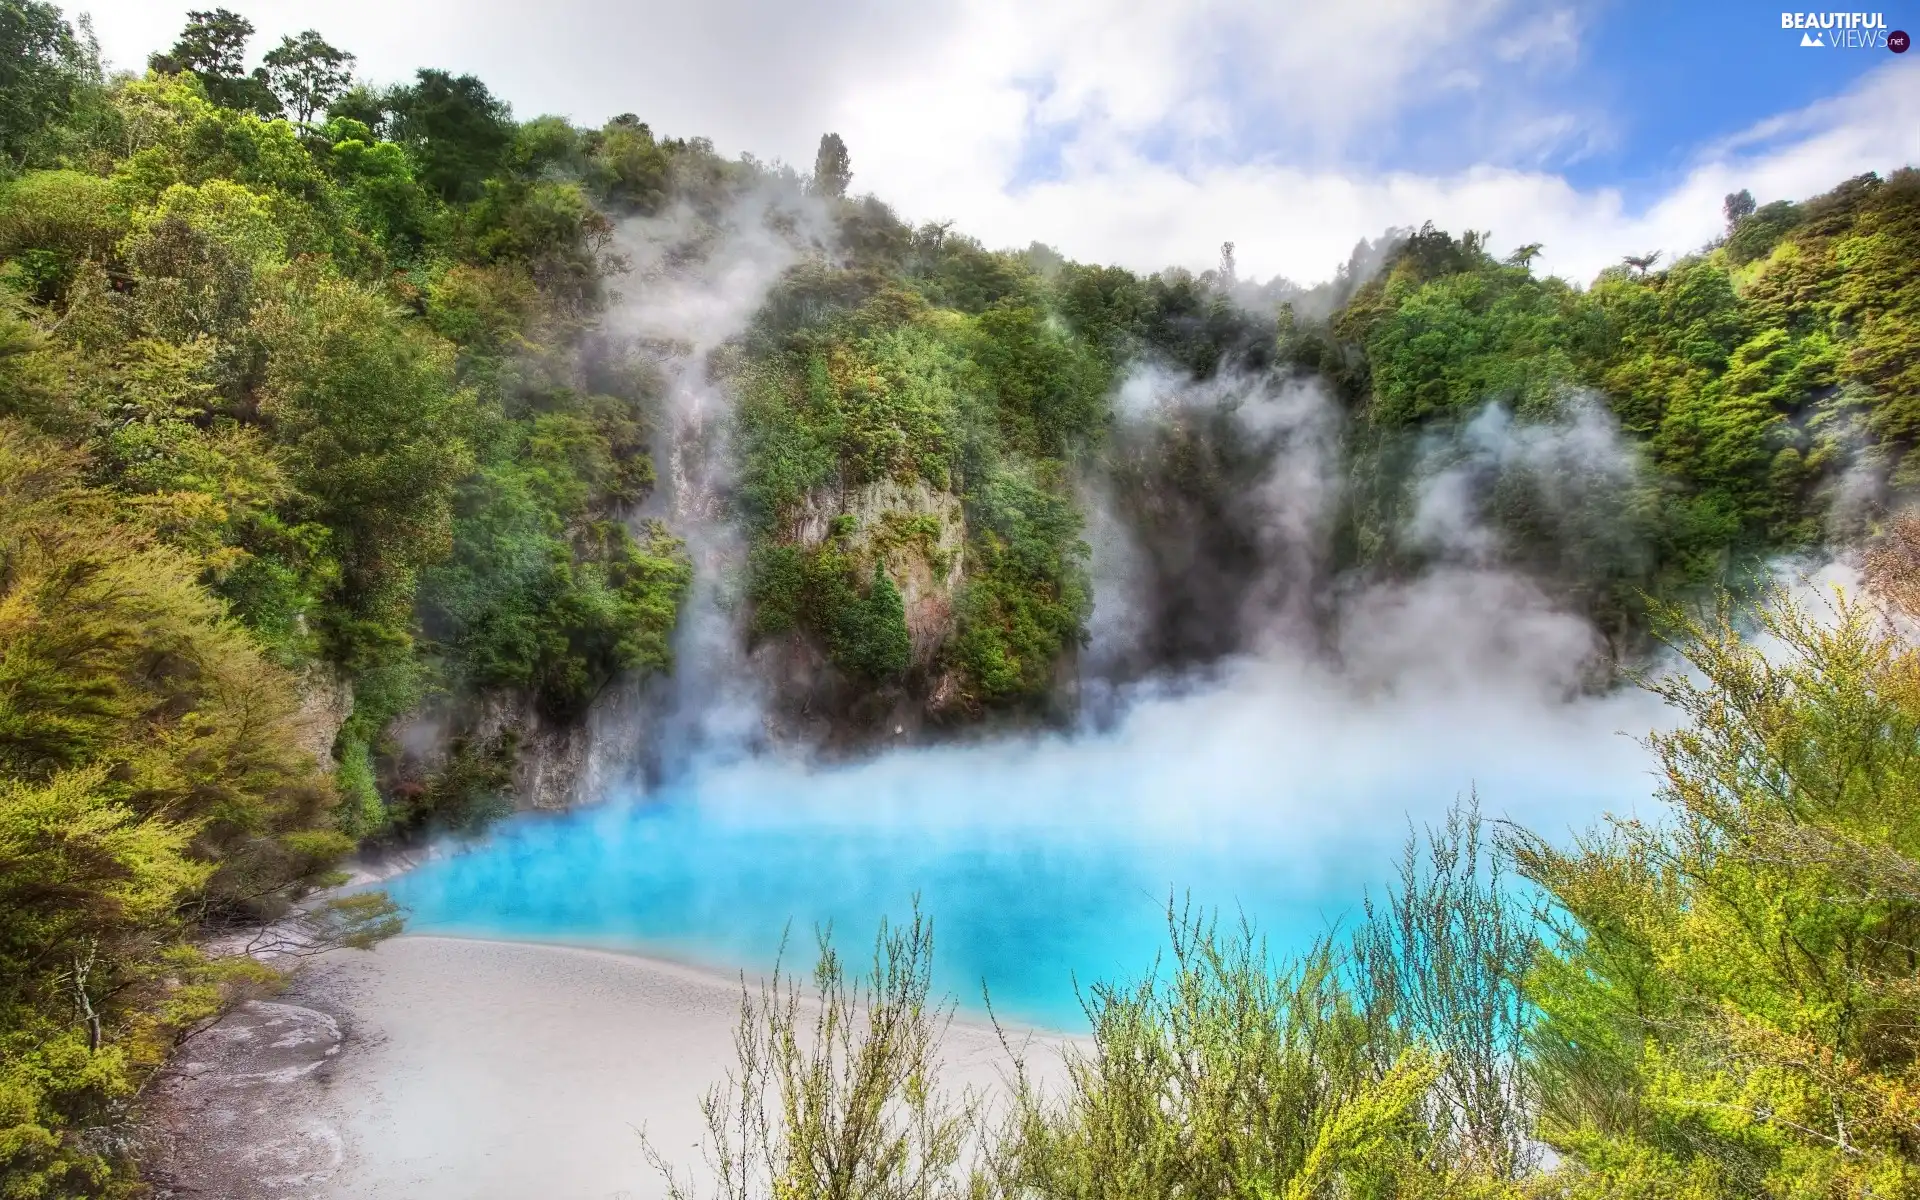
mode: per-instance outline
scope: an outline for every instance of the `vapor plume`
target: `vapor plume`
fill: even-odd
[[[641,517],[660,517],[685,541],[696,572],[676,633],[676,671],[650,706],[655,727],[643,750],[653,775],[673,775],[701,756],[748,753],[762,745],[763,695],[747,660],[736,587],[744,569],[745,545],[730,517],[731,451],[728,441],[732,402],[716,372],[715,355],[743,333],[780,276],[805,256],[825,254],[832,234],[817,201],[803,194],[792,176],[773,175],[705,212],[684,201],[657,217],[630,219],[619,227],[618,242],[633,264],[628,288],[609,318],[614,329],[637,342],[656,365],[661,381],[661,488]]]
[[[1522,422],[1497,408],[1414,449],[1387,539],[1408,549],[1395,571],[1360,572],[1342,563],[1337,541],[1356,499],[1341,465],[1349,418],[1315,381],[1233,370],[1206,382],[1143,365],[1119,387],[1111,452],[1082,478],[1097,602],[1079,671],[1085,720],[1077,728],[906,748],[835,766],[777,753],[684,756],[651,785],[557,820],[505,826],[484,850],[443,860],[402,881],[401,893],[427,927],[653,947],[750,969],[770,964],[788,931],[821,924],[862,931],[920,898],[940,929],[942,980],[965,1000],[986,984],[1004,1013],[1072,1025],[1072,982],[1136,972],[1152,960],[1167,898],[1182,895],[1257,919],[1281,949],[1298,948],[1348,917],[1410,827],[1438,821],[1461,796],[1476,790],[1486,810],[1558,837],[1607,811],[1630,813],[1650,792],[1649,761],[1634,737],[1663,722],[1659,705],[1641,693],[1588,687],[1606,643],[1554,581],[1514,563],[1512,496],[1523,496],[1526,521],[1577,529],[1582,510],[1630,488],[1640,468],[1611,425],[1573,396],[1547,421]],[[757,718],[751,678],[735,687],[675,683],[688,730],[745,727]],[[682,673],[696,682],[739,645],[726,604],[689,616]],[[672,496],[696,495],[702,474],[686,466]],[[721,520],[704,535],[737,548]],[[704,519],[669,496],[679,519]]]

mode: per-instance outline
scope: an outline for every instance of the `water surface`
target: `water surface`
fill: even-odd
[[[1645,726],[1646,708],[1630,700],[1556,708],[1525,700],[1358,707],[1321,696],[1259,691],[1153,704],[1113,734],[889,754],[861,766],[816,770],[765,759],[704,768],[648,795],[631,795],[570,814],[515,817],[478,844],[456,848],[390,884],[417,931],[611,946],[756,973],[771,965],[786,938],[789,965],[811,967],[814,931],[830,925],[842,950],[865,950],[881,917],[906,915],[916,894],[935,923],[937,982],[975,1010],[986,987],[1001,1014],[1068,1029],[1082,1023],[1075,985],[1144,973],[1163,944],[1169,897],[1252,918],[1280,952],[1296,950],[1357,913],[1364,893],[1385,886],[1410,825],[1436,821],[1472,787],[1489,816],[1512,816],[1554,837],[1645,801],[1650,789],[1644,752],[1614,730]]]

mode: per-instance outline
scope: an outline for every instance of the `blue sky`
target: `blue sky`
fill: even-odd
[[[1779,9],[1752,4],[1676,4],[1645,0],[1620,0],[1595,6],[1578,67],[1553,87],[1570,102],[1577,97],[1590,97],[1610,136],[1591,155],[1559,164],[1576,186],[1613,185],[1642,200],[1673,182],[1700,146],[1729,137],[1762,120],[1843,92],[1872,70],[1889,65],[1894,56],[1884,50],[1801,48],[1799,33],[1780,29]],[[1890,28],[1906,28],[1901,10],[1882,10]]]
[[[1676,4],[1641,0],[1600,0],[1553,9],[1517,10],[1480,32],[1482,47],[1496,47],[1491,67],[1469,47],[1454,57],[1454,66],[1474,79],[1436,86],[1420,103],[1388,114],[1356,136],[1329,143],[1266,109],[1231,61],[1222,62],[1218,85],[1237,115],[1238,127],[1203,153],[1353,169],[1452,172],[1483,164],[1553,171],[1578,188],[1617,188],[1629,204],[1647,204],[1684,176],[1701,150],[1770,118],[1843,93],[1895,59],[1880,47],[1803,48],[1800,31],[1782,29],[1779,10],[1747,4]],[[1058,178],[1074,129],[1042,124],[1032,130],[1013,177],[1021,185]],[[1139,139],[1145,154],[1177,163],[1201,148],[1169,129],[1149,129]],[[1501,42],[1555,42],[1552,52],[1531,60],[1511,43],[1502,62]],[[1903,11],[1874,13],[1889,30],[1906,27]],[[1037,97],[1047,94],[1045,77],[1025,84]],[[1424,35],[1416,18],[1404,36]]]
[[[879,0],[359,0],[226,0],[261,27],[260,45],[311,25],[359,56],[364,75],[391,82],[426,64],[479,73],[523,115],[557,111],[587,123],[632,110],[664,132],[711,136],[722,150],[808,165],[820,132],[838,130],[852,149],[856,189],[870,188],[914,220],[950,219],[994,246],[1046,241],[1077,258],[1146,267],[1211,264],[1222,241],[1235,240],[1243,273],[1324,278],[1358,238],[1422,221],[1493,230],[1496,245],[1545,242],[1544,266],[1581,280],[1628,250],[1687,251],[1714,235],[1724,191],[1749,186],[1761,200],[1804,197],[1855,173],[1920,162],[1920,53],[1802,48],[1773,6],[1641,0],[1342,0],[927,0],[911,5]],[[110,58],[130,66],[173,37],[187,6],[162,0],[91,0],[90,8]],[[1890,28],[1920,27],[1919,1],[1881,9]]]

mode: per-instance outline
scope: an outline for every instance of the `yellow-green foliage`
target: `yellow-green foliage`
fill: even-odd
[[[334,747],[352,803],[341,814],[352,833],[376,832],[387,822],[386,727],[426,695],[523,690],[552,712],[571,716],[621,671],[662,669],[689,570],[678,543],[661,528],[626,526],[653,483],[646,439],[650,376],[639,362],[575,353],[598,313],[610,226],[579,185],[550,178],[556,165],[583,171],[603,142],[552,118],[516,127],[478,81],[426,72],[415,89],[353,105],[312,129],[214,102],[209,96],[259,96],[234,82],[190,73],[91,85],[100,107],[61,169],[29,171],[0,185],[0,278],[9,284],[3,343],[36,353],[37,369],[0,397],[0,409],[88,451],[91,476],[120,498],[119,520],[184,556],[234,616],[294,670],[321,660],[353,682],[356,709]],[[707,152],[677,142],[657,149],[675,163]]]
[[[22,290],[33,292],[42,300],[50,299],[67,283],[82,262],[104,260],[126,233],[127,212],[119,192],[110,180],[71,170],[38,171],[7,182],[0,190],[0,254],[11,261],[10,272]]]
[[[74,1126],[106,1115],[132,1092],[141,1068],[151,1068],[163,1047],[143,1025],[137,999],[124,991],[129,982],[153,987],[156,966],[141,941],[170,932],[176,905],[203,885],[208,868],[185,857],[192,829],[154,817],[141,818],[114,797],[104,766],[58,773],[48,783],[0,782],[0,960],[7,978],[0,1000],[0,1185],[7,1195],[83,1195],[114,1190],[109,1165],[72,1145]],[[72,1012],[86,993],[98,994],[107,1015],[98,1029]],[[105,997],[109,987],[122,989],[110,1008]]]
[[[1379,1046],[1339,975],[1336,956],[1326,947],[1289,966],[1272,965],[1251,930],[1223,934],[1201,920],[1172,919],[1172,956],[1165,971],[1132,987],[1097,986],[1087,1007],[1093,1025],[1091,1049],[1067,1049],[1067,1085],[1057,1098],[1022,1089],[1002,1152],[1003,1185],[1013,1195],[1061,1197],[1249,1196],[1300,1200],[1322,1196],[1439,1196],[1453,1193],[1452,1173],[1424,1117],[1423,1105],[1437,1078],[1437,1062],[1421,1049]]]
[[[314,130],[210,100],[254,92],[192,73],[105,82],[95,64],[73,57],[42,63],[50,129],[9,142],[0,181],[0,1196],[113,1195],[136,1188],[108,1134],[179,1031],[216,1012],[234,987],[272,983],[244,961],[205,962],[192,947],[211,930],[280,917],[367,833],[475,817],[511,775],[513,739],[456,745],[444,772],[404,799],[387,798],[386,725],[427,692],[514,687],[570,712],[621,670],[663,669],[688,568],[678,542],[657,526],[626,523],[653,481],[645,440],[650,378],[638,364],[602,355],[587,367],[573,353],[598,304],[608,227],[578,187],[546,178],[555,161],[577,161],[586,135],[551,121],[522,136],[474,80],[423,79],[407,122],[363,106]],[[461,106],[477,102],[509,148],[472,205],[445,203],[415,175],[423,161],[461,181],[478,160],[458,143]],[[298,923],[327,944],[364,945],[395,927],[378,895],[325,903]],[[300,704],[306,674],[347,677],[356,698],[328,775],[312,757],[336,731]],[[5,0],[6,15],[61,26],[57,9]]]
[[[1454,1132],[1442,1095],[1445,1064],[1429,1048],[1396,1033],[1349,988],[1344,957],[1326,945],[1290,965],[1271,963],[1253,931],[1221,932],[1210,921],[1170,911],[1171,957],[1162,970],[1130,987],[1096,986],[1088,1003],[1091,1035],[1064,1049],[1064,1079],[1043,1088],[1028,1051],[1015,1049],[1007,1101],[943,1087],[942,1039],[954,1007],[929,993],[934,930],[918,915],[906,926],[882,926],[869,971],[856,978],[824,936],[813,983],[821,999],[805,1029],[799,991],[785,975],[742,1001],[737,1069],[705,1099],[707,1161],[716,1167],[719,1200],[798,1196],[1005,1198],[1009,1200],[1160,1200],[1165,1197],[1232,1197],[1250,1200],[1522,1200],[1531,1182],[1478,1156]],[[647,1147],[677,1198],[695,1194],[654,1147]]]
[[[1556,953],[1542,957],[1528,988],[1544,1017],[1534,1037],[1543,1137],[1562,1149],[1598,1195],[1906,1196],[1920,1193],[1920,1020],[1920,985],[1912,953],[1920,920],[1920,653],[1863,601],[1833,595],[1809,609],[1780,594],[1761,618],[1762,643],[1738,633],[1725,612],[1709,623],[1671,617],[1674,642],[1696,674],[1665,676],[1653,685],[1684,720],[1676,730],[1652,735],[1672,816],[1653,824],[1622,820],[1564,853],[1529,838],[1518,844],[1520,867],[1551,894],[1560,925]]]
[[[301,744],[295,684],[197,581],[194,561],[125,520],[114,497],[77,484],[85,464],[79,456],[0,418],[0,980],[0,1172],[10,1195],[92,1194],[117,1188],[114,1169],[73,1137],[85,1125],[112,1120],[141,1077],[164,1057],[171,1031],[213,1011],[229,968],[209,968],[187,948],[189,906],[204,920],[272,915],[351,846],[330,832],[333,791]]]
[[[702,1102],[716,1200],[756,1200],[760,1197],[958,1197],[957,1166],[967,1149],[976,1114],[972,1098],[952,1096],[941,1085],[940,1041],[952,1017],[952,1004],[930,1000],[932,927],[917,911],[906,925],[881,925],[869,970],[855,976],[824,934],[806,998],[798,980],[778,969],[756,996],[745,992],[735,1044],[740,1068]],[[700,1189],[676,1176],[672,1163],[647,1141],[646,1156],[665,1176],[672,1200],[690,1200]]]

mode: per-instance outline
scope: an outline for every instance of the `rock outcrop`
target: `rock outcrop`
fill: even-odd
[[[337,764],[332,754],[338,734],[351,715],[354,703],[354,694],[350,681],[336,669],[326,663],[315,663],[301,679],[299,686],[300,706],[294,716],[300,746],[311,754],[324,772],[331,773]]]
[[[890,478],[845,491],[822,491],[809,496],[785,530],[786,542],[813,549],[833,538],[844,552],[865,565],[877,562],[900,592],[911,654],[905,677],[880,684],[850,678],[834,668],[823,648],[803,633],[788,633],[762,646],[753,658],[772,694],[769,730],[775,740],[834,750],[849,750],[912,737],[927,721],[937,721],[958,698],[958,687],[944,667],[944,651],[957,629],[956,600],[965,578],[966,525],[960,497],[916,479],[906,481]]]
[[[841,536],[848,550],[864,558],[877,558],[902,594],[915,667],[932,667],[954,628],[954,598],[964,576],[965,524],[961,500],[951,492],[935,489],[919,478],[905,483],[890,477],[844,493],[811,496],[790,531],[793,542],[817,547],[830,535],[840,517],[850,519]]]
[[[184,1044],[154,1086],[146,1111],[143,1164],[158,1198],[220,1196],[232,1200],[326,1196],[329,1182],[344,1162],[346,1147],[341,1125],[306,1101],[324,1087],[344,1041],[341,1024],[333,1014],[297,1002],[256,1000],[245,1003]]]

